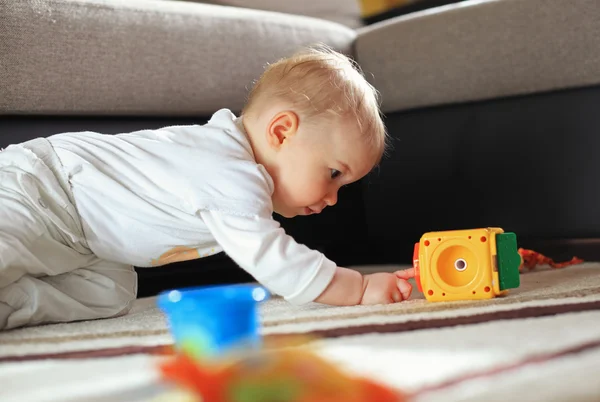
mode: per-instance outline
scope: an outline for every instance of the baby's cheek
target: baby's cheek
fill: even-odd
[[[328,187],[322,183],[318,182],[310,182],[310,181],[297,186],[295,193],[295,198],[298,204],[305,206],[314,204],[319,202],[323,200],[327,194]]]

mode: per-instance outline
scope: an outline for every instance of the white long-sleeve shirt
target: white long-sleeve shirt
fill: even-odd
[[[252,149],[239,119],[226,108],[215,113],[206,125],[174,126],[156,130],[144,130],[126,134],[108,135],[90,132],[57,134],[49,138],[70,180],[77,207],[89,247],[99,258],[145,267],[198,258],[224,251],[239,265],[270,290],[295,304],[310,302],[320,295],[333,278],[336,265],[321,253],[298,243],[286,233],[272,217],[273,181],[265,169],[255,161]]]

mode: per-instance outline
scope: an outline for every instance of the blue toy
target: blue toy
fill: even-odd
[[[158,306],[166,315],[175,343],[176,349],[182,350],[196,358],[210,358],[219,357],[239,350],[256,349],[262,345],[259,329],[258,312],[258,303],[269,299],[269,293],[263,286],[243,284],[245,285],[234,285],[203,287],[167,291],[160,294],[158,298]]]

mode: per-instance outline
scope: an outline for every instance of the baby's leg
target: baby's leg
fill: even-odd
[[[137,291],[137,278],[133,266],[98,260],[91,265],[71,272],[53,276],[34,277],[29,275],[22,276],[19,280],[0,290],[0,329],[6,329],[29,325],[113,317],[127,313],[136,297]]]
[[[31,275],[35,277],[50,275],[58,275],[90,264],[96,257],[89,251],[82,247],[78,250],[65,244],[60,238],[70,234],[63,234],[37,210],[35,205],[26,197],[4,186],[6,175],[0,169],[0,289],[16,281],[24,275]],[[40,198],[38,202],[44,206],[51,201]]]
[[[84,238],[75,209],[71,204],[66,193],[50,169],[29,150],[17,147],[12,147],[0,152],[0,289],[16,281],[23,275],[38,277],[49,275],[57,275],[87,266],[96,258],[83,242]]]
[[[68,196],[65,189],[48,166],[31,152],[17,147],[12,147],[0,152],[0,329],[49,322],[61,322],[114,316],[124,310],[135,297],[136,287],[136,276],[132,266],[101,261],[87,246],[78,215]]]

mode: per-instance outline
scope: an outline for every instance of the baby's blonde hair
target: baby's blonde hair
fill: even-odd
[[[379,93],[365,78],[359,66],[348,57],[323,45],[318,45],[301,51],[267,66],[265,71],[255,84],[250,93],[242,114],[249,114],[258,106],[274,99],[282,100],[290,103],[299,115],[318,124],[320,119],[335,116],[342,118],[350,117],[356,120],[358,127],[367,143],[377,154],[377,164],[385,152],[387,144],[387,135],[379,107]]]

